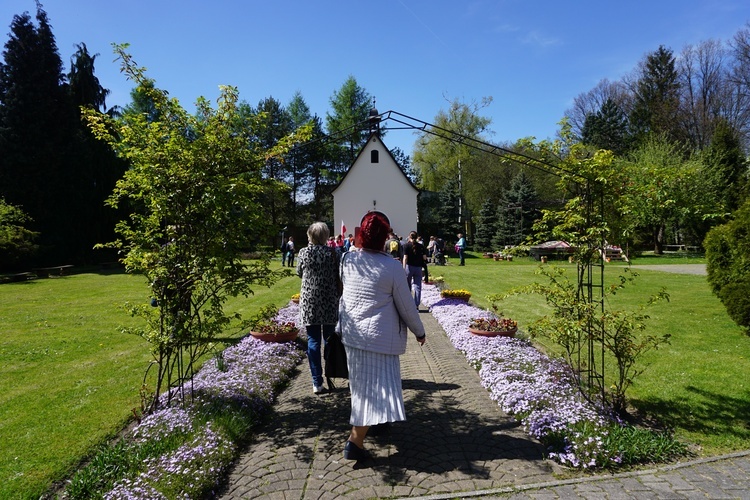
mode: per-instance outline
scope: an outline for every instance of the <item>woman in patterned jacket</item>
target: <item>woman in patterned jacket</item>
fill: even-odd
[[[338,316],[339,288],[338,279],[339,256],[335,249],[327,246],[330,231],[324,222],[315,222],[307,230],[308,246],[301,249],[298,255],[296,272],[302,279],[299,305],[300,311],[300,324],[305,325],[308,339],[307,355],[313,382],[313,392],[319,395],[323,390],[323,375],[321,357],[321,340],[330,336],[334,331]]]

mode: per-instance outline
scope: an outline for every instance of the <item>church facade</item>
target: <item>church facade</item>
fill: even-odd
[[[419,191],[399,167],[378,133],[372,133],[352,165],[333,192],[334,218],[334,231],[338,233],[342,224],[346,227],[347,234],[355,234],[355,230],[359,225],[361,219],[368,211],[377,210],[388,216],[393,229],[398,236],[408,237],[409,232],[417,229],[418,216],[417,211],[417,199]]]

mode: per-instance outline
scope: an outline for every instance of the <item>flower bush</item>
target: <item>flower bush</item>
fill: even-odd
[[[253,331],[261,334],[282,335],[294,333],[298,332],[299,330],[295,323],[291,321],[280,321],[276,319],[259,322],[253,327]]]
[[[597,407],[582,396],[570,368],[563,360],[550,358],[539,352],[529,341],[516,338],[474,336],[467,331],[466,323],[483,318],[490,320],[496,316],[491,312],[480,309],[463,302],[442,299],[436,287],[425,285],[422,289],[422,301],[441,325],[455,347],[466,355],[467,361],[479,371],[481,383],[503,411],[519,419],[528,433],[546,446],[548,457],[564,465],[579,468],[612,468],[622,464],[632,465],[649,462],[665,462],[686,454],[686,447],[675,440],[669,433],[636,428],[625,425],[605,408]]]
[[[91,463],[75,475],[65,491],[66,498],[145,499],[211,497],[216,491],[251,428],[275,401],[277,389],[288,379],[291,372],[304,358],[304,352],[294,343],[266,343],[249,336],[224,351],[220,359],[208,359],[193,379],[193,396],[173,389],[170,405],[145,417],[118,443],[107,445]],[[277,312],[274,322],[280,328],[296,328],[295,321],[298,315],[298,305],[291,303]],[[163,401],[170,399],[164,394]]]
[[[607,465],[603,462],[617,463],[619,459],[597,445],[605,439],[609,420],[603,416],[603,411],[586,401],[577,389],[571,373],[564,363],[547,357],[532,346],[529,341],[504,337],[482,337],[471,335],[465,326],[473,322],[490,322],[495,317],[492,313],[467,304],[440,300],[442,294],[434,287],[427,285],[422,288],[422,301],[445,330],[454,346],[465,354],[470,364],[479,370],[481,382],[503,411],[518,418],[528,433],[547,446],[548,456],[563,464],[583,468]],[[577,426],[585,422],[588,427],[586,433],[576,433]]]
[[[469,327],[478,330],[494,332],[513,330],[513,329],[517,328],[517,321],[505,317],[495,318],[478,317],[471,320]]]
[[[465,300],[469,300],[471,296],[471,292],[461,289],[445,289],[440,292],[441,298],[447,298]]]

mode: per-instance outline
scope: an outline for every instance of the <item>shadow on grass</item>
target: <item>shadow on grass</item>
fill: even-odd
[[[675,429],[683,429],[687,431],[710,436],[730,436],[740,440],[750,440],[750,423],[747,418],[750,413],[750,390],[746,393],[744,398],[727,396],[691,386],[687,386],[686,390],[696,396],[690,400],[677,401],[654,398],[639,400],[631,400],[631,404],[644,414],[656,416],[662,424]]]

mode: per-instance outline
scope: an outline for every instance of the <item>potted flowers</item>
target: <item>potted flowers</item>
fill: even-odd
[[[257,322],[250,333],[254,337],[265,342],[283,342],[296,340],[299,330],[293,322],[281,322],[274,320],[265,320]]]
[[[507,318],[501,317],[499,318],[493,317],[491,318],[476,318],[472,319],[469,325],[469,330],[472,334],[477,335],[491,337],[497,336],[514,337],[517,331],[517,321]]]
[[[444,298],[454,299],[461,300],[467,302],[471,296],[471,292],[463,289],[445,289],[441,291],[441,297]]]
[[[291,296],[291,301],[298,304],[300,300],[300,293],[296,293]]]

